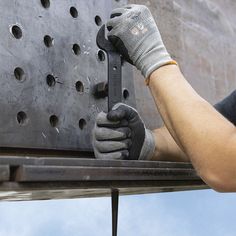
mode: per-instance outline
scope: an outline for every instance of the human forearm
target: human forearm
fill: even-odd
[[[112,10],[111,19],[107,22],[108,34],[108,38],[127,61],[131,62],[135,67],[141,71],[145,78],[150,78],[149,86],[165,124],[173,139],[169,138],[174,146],[176,142],[180,148],[189,158],[201,177],[213,188],[219,191],[236,191],[236,130],[234,126],[211,106],[211,105],[198,95],[185,79],[177,66],[166,49],[157,26],[150,12],[146,6],[133,4]],[[129,108],[124,117],[129,120],[133,125],[129,125],[131,130],[131,137],[132,144],[130,147],[126,142],[127,159],[142,159],[140,156],[146,157],[147,160],[152,155],[138,155],[143,153],[142,148],[146,149],[150,143],[152,148],[148,149],[154,151],[155,145],[152,135],[147,135],[146,129],[144,125],[140,128],[136,128],[135,123],[143,124],[137,112]],[[169,147],[165,144],[156,149],[156,157],[160,157],[164,153],[170,153]],[[158,138],[164,142],[160,129],[155,136],[157,147],[158,145]],[[136,155],[132,155],[132,149],[140,151],[140,147],[142,147],[141,152]],[[135,113],[135,119],[130,119],[131,115]],[[146,144],[145,139],[153,141]],[[124,109],[121,114],[125,112],[126,106],[122,105]],[[174,153],[178,152],[175,145],[173,149],[175,149]],[[142,131],[141,135],[138,131]],[[162,147],[165,147],[163,152]]]
[[[164,161],[175,161],[179,162],[183,161],[187,162],[190,161],[188,156],[180,149],[166,127],[167,126],[163,126],[163,127],[153,130],[153,135],[155,140],[156,146],[154,155],[151,160]],[[235,90],[228,96],[221,101],[214,105],[214,108],[219,112],[227,119],[236,126],[236,90]]]
[[[153,135],[155,140],[156,146],[154,154],[151,160],[158,161],[168,161],[185,162],[189,162],[189,159],[185,154],[179,147],[165,126],[162,127],[154,130],[153,131]]]
[[[236,142],[235,139],[235,127],[216,111],[213,107],[197,94],[184,78],[182,74],[177,66],[166,66],[157,70],[151,74],[149,85],[154,98],[160,113],[169,131],[181,148],[189,158],[202,178],[213,184],[217,182],[216,178],[227,180],[234,174],[227,171],[227,173],[221,171],[223,168],[233,172],[236,168],[234,159]],[[224,140],[228,140],[227,144]],[[235,168],[231,168],[233,164]]]

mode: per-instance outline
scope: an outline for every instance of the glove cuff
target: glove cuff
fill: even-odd
[[[159,56],[154,55],[150,55],[150,58],[149,58],[147,63],[142,70],[142,75],[143,73],[144,78],[148,79],[152,72],[161,67],[166,65],[175,64],[177,65],[177,62],[176,62],[171,58],[169,54],[166,54],[162,55],[157,55]],[[152,64],[151,62],[152,60]],[[161,56],[163,57],[160,57]]]
[[[145,132],[145,139],[143,145],[143,146],[140,153],[139,160],[151,160],[154,154],[155,150],[155,140],[153,134],[151,130],[146,129]]]
[[[177,62],[173,60],[166,49],[165,45],[162,41],[161,36],[157,33],[159,32],[153,32],[155,33],[149,35],[145,40],[151,43],[147,47],[143,42],[143,46],[141,43],[139,50],[135,53],[138,55],[142,55],[139,57],[133,58],[133,60],[137,68],[139,69],[146,80],[147,85],[149,81],[149,76],[150,76],[152,72],[161,67],[167,65],[177,65]],[[157,40],[159,37],[159,41]]]
[[[145,79],[146,77],[145,82],[148,87],[149,86],[150,78],[150,76],[152,73],[153,72],[161,67],[169,65],[174,65],[178,66],[178,63],[174,60],[170,60],[172,61],[169,61],[161,65],[160,64],[158,65],[153,65],[153,67],[151,67],[147,73],[147,77],[146,75]]]

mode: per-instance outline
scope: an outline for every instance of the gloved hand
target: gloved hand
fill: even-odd
[[[93,145],[95,157],[99,159],[124,159],[133,160],[137,159],[146,160],[150,160],[154,153],[155,147],[155,143],[153,135],[151,131],[145,128],[145,126],[137,111],[133,108],[127,105],[122,103],[117,103],[113,108],[108,114],[102,112],[98,114],[93,132]]]
[[[165,47],[158,29],[154,20],[151,13],[147,7],[143,5],[138,5],[132,4],[113,10],[111,14],[111,19],[107,23],[108,34],[108,38],[124,57],[128,61],[137,67],[142,73],[145,78],[148,78],[153,71],[164,65],[177,64],[170,56]]]

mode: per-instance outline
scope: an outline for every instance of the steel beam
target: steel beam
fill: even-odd
[[[68,157],[51,157],[39,156],[35,157],[13,156],[0,157],[0,165],[9,171],[6,179],[0,179],[0,200],[35,200],[46,199],[105,196],[109,196],[111,189],[115,189],[119,190],[120,194],[137,194],[157,192],[195,190],[208,188],[204,183],[197,175],[192,166],[188,163],[159,162],[143,161],[116,161],[108,160],[84,159]]]

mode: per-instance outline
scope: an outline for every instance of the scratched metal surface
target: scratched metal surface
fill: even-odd
[[[94,124],[95,116],[99,111],[107,109],[107,99],[95,99],[93,95],[93,87],[96,83],[107,80],[107,73],[106,61],[99,61],[97,54],[96,35],[99,28],[95,21],[95,15],[99,25],[106,21],[112,8],[125,4],[123,0],[119,1],[111,0],[88,1],[66,0],[51,0],[49,8],[46,0],[25,0],[17,1],[1,0],[0,5],[0,13],[1,17],[0,26],[0,109],[1,116],[0,123],[0,147],[38,148],[45,149],[84,150],[91,150],[91,130]],[[128,89],[129,97],[124,101],[135,106],[131,67],[125,63],[123,67],[123,74],[126,79],[123,82],[123,89]],[[53,40],[51,47],[46,47],[43,39],[48,34]],[[79,55],[75,55],[72,50],[74,43],[80,46]],[[46,79],[48,74],[54,76],[55,81],[49,79],[49,86]],[[80,80],[82,87],[78,85],[78,92],[75,85]],[[45,3],[47,8],[42,7],[41,1]],[[50,41],[45,42],[50,46]],[[100,16],[102,22],[98,21]],[[53,116],[50,123],[50,117]]]
[[[235,89],[236,85],[236,67],[234,62],[236,61],[236,45],[234,42],[236,38],[236,2],[232,0],[220,1],[222,0],[177,0],[173,1],[153,0],[146,1],[142,0],[129,0],[130,3],[144,4],[150,7],[158,25],[166,46],[171,55],[177,60],[186,78],[197,92],[204,98],[212,104],[218,101]],[[137,78],[135,84],[137,107],[145,121],[148,127],[153,128],[160,126],[162,123],[148,89],[144,84],[141,78]],[[135,72],[135,77],[141,77],[139,73]]]
[[[0,195],[0,201],[29,201],[36,200],[69,199],[73,199],[95,197],[107,197],[111,196],[111,188],[96,188],[92,187],[88,188],[82,188],[78,185],[74,185],[67,187],[64,183],[62,187],[60,185],[54,188],[53,187],[49,188],[42,188],[36,184],[34,188],[26,186],[19,186],[17,183],[5,184],[4,188],[7,190],[1,190]],[[132,195],[152,193],[177,192],[175,191],[188,191],[191,186],[191,190],[198,190],[207,189],[207,187],[197,183],[190,186],[186,183],[179,186],[175,182],[170,184],[167,186],[163,186],[140,188],[135,187],[123,188],[119,188],[120,195]]]
[[[91,132],[95,116],[99,110],[106,110],[106,99],[95,100],[92,94],[92,89],[95,83],[106,79],[106,62],[98,62],[97,57],[97,48],[94,38],[99,27],[94,23],[94,16],[99,15],[105,23],[112,8],[122,5],[126,1],[91,1],[62,0],[52,1],[48,9],[42,8],[40,0],[26,1],[12,1],[2,0],[0,4],[1,19],[0,24],[0,97],[0,111],[2,115],[0,121],[0,147],[25,147],[51,149],[86,150],[91,150]],[[145,4],[150,7],[156,20],[167,48],[171,54],[178,62],[187,79],[200,95],[213,104],[234,90],[236,82],[235,76],[236,68],[233,63],[236,58],[236,47],[233,42],[236,36],[235,26],[236,18],[235,13],[236,3],[232,0],[223,1],[217,0],[198,0],[194,1],[182,0],[169,1],[155,0],[146,1],[142,0],[129,0],[130,3]],[[147,126],[153,128],[160,126],[162,122],[148,89],[140,77],[134,81],[137,106]],[[129,66],[125,63],[123,71],[123,87],[129,89],[129,97],[127,101],[130,105],[135,105],[132,78],[132,74]],[[23,35],[21,39],[14,38],[10,32],[11,27],[16,24],[21,27]],[[21,67],[25,73],[25,79],[22,83],[15,78],[13,70],[17,67]],[[27,114],[26,124],[18,125],[17,113],[21,111]],[[48,33],[54,40],[54,45],[48,49],[44,44],[43,39]],[[56,83],[54,87],[48,87],[45,77],[49,74],[55,75]],[[56,127],[51,127],[49,120],[50,115],[56,115],[59,121]],[[80,44],[80,55],[74,56],[71,49],[74,43]],[[84,87],[84,93],[76,92],[75,86],[76,81],[81,81]],[[73,18],[69,12],[71,5],[78,9],[78,18]],[[80,119],[84,119],[86,124],[82,130],[78,124]],[[134,69],[135,77],[142,76]]]

